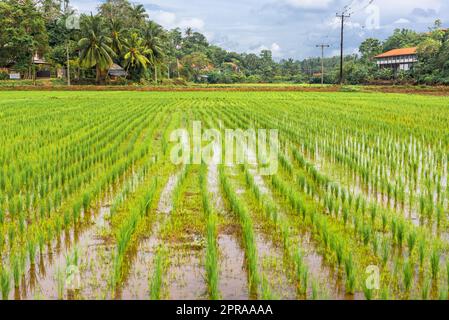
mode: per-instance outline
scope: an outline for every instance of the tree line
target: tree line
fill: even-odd
[[[108,77],[108,70],[114,63],[124,68],[127,75],[122,81],[144,83],[177,83],[186,81],[215,83],[276,82],[314,83],[321,80],[321,58],[311,58],[302,60],[286,59],[275,61],[270,50],[262,50],[260,54],[230,52],[210,43],[204,35],[190,28],[167,30],[149,18],[143,5],[131,3],[127,0],[107,0],[101,4],[95,14],[82,14],[78,20],[72,21],[75,11],[70,7],[69,0],[0,0],[0,67],[13,68],[30,79],[34,73],[33,57],[36,53],[50,63],[54,72],[58,68],[66,69],[69,63],[71,81],[103,83]],[[441,22],[437,21],[425,34],[406,29],[398,30],[383,42],[372,38],[365,40],[360,46],[358,55],[345,55],[345,82],[353,84],[366,83],[377,80],[391,80],[395,78],[404,81],[433,84],[440,83],[449,84],[449,50],[448,32],[441,29]],[[385,51],[410,46],[418,46],[419,62],[411,71],[394,75],[391,70],[377,68],[373,56]],[[326,83],[336,83],[338,78],[339,57],[332,57],[324,59]]]

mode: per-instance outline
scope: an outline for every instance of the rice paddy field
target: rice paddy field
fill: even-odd
[[[344,92],[29,92],[8,91],[0,93],[0,289],[2,299],[282,299],[383,300],[448,299],[449,285],[449,98],[416,95]],[[277,129],[280,147],[276,155],[279,165],[272,175],[262,175],[253,164],[174,164],[170,157],[174,143],[170,141],[171,132],[182,127],[191,133],[193,121],[201,121],[203,128],[232,129]]]

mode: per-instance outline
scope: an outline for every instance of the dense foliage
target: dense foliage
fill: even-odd
[[[127,70],[127,79],[138,82],[180,82],[189,81],[215,83],[264,82],[308,82],[315,83],[321,81],[321,58],[312,58],[301,61],[290,59],[274,60],[271,51],[265,49],[259,54],[229,52],[208,42],[204,35],[189,28],[185,30],[167,30],[149,19],[143,5],[132,4],[127,0],[107,0],[99,6],[96,15],[81,15],[79,28],[67,29],[67,19],[70,25],[74,13],[67,0],[47,0],[43,1],[23,0],[0,0],[0,25],[6,26],[0,30],[0,67],[12,67],[31,79],[33,72],[32,56],[37,53],[51,63],[53,72],[58,68],[66,68],[68,59],[72,68],[71,77],[76,81],[91,79],[101,83],[107,78],[108,70],[113,62]],[[358,55],[345,56],[345,78],[347,83],[356,84],[370,82],[374,80],[397,80],[432,84],[449,83],[448,48],[448,33],[441,30],[441,24],[438,20],[428,33],[418,33],[408,29],[398,30],[383,42],[377,39],[367,39],[360,46]],[[390,70],[378,70],[372,57],[382,51],[418,45],[420,61],[413,71],[394,75]],[[336,83],[338,79],[339,57],[325,58],[325,83]]]

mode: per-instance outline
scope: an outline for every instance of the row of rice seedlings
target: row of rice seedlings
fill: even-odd
[[[397,195],[401,195],[401,194],[403,195],[399,198],[398,199],[402,198],[401,202],[402,201],[403,202],[404,195],[403,197],[404,191],[402,186],[399,190],[399,192],[395,192],[397,191],[397,187],[394,193],[392,191],[391,194],[394,194],[395,198],[396,198]],[[291,132],[292,134],[293,136],[293,132]],[[392,189],[394,188],[390,188],[388,189]],[[438,179],[441,180],[441,179],[442,178]],[[285,128],[285,123],[284,126]],[[282,126],[281,128],[283,128]],[[398,202],[397,200],[396,202]],[[400,183],[399,184],[400,186]]]
[[[216,300],[220,299],[219,286],[218,252],[217,235],[217,218],[209,199],[209,193],[207,187],[207,167],[204,163],[201,165],[199,178],[200,182],[200,186],[203,208],[207,222],[206,237],[207,242],[206,247],[206,272],[209,291],[209,295],[212,300]]]
[[[275,204],[271,198],[263,194],[258,185],[255,183],[254,178],[247,166],[242,166],[245,175],[245,179],[247,184],[263,209],[267,218],[276,226],[276,231],[280,234],[284,250],[293,266],[296,271],[296,282],[299,294],[306,297],[309,282],[317,284],[315,280],[310,281],[309,271],[307,266],[303,261],[303,257],[299,249],[292,247],[292,241],[290,241],[290,228],[288,220],[283,216],[279,214]],[[233,124],[238,123],[241,127],[246,128],[250,125],[247,114],[242,116],[242,112],[236,113],[230,110],[226,110],[226,115],[223,119],[227,126],[236,126]],[[292,172],[293,168],[286,157],[280,152],[278,155],[281,166],[285,168],[287,171]],[[302,205],[302,203],[296,202],[299,210]],[[254,126],[257,127],[257,122]],[[305,213],[305,208],[303,212]]]
[[[162,246],[157,249],[156,257],[155,255],[153,270],[152,274],[149,278],[149,282],[150,300],[162,300],[162,293],[163,277],[167,269],[169,262],[167,249]]]
[[[32,260],[34,256],[33,252],[35,247],[35,241],[32,239],[36,237],[31,236],[29,238],[28,236],[27,247],[29,248],[30,252],[30,260]],[[76,204],[74,205],[74,209],[73,211],[75,219],[73,220],[77,220],[80,214],[80,205]],[[88,194],[84,193],[82,201],[85,211],[88,207],[88,205],[89,199]],[[37,238],[39,239],[39,246],[42,251],[43,245],[42,247],[43,241],[40,241],[46,237],[41,237],[42,233],[41,230],[38,230],[39,234]],[[59,234],[61,225],[60,223],[60,219],[56,219],[55,222],[55,228],[59,230],[55,232]],[[9,230],[10,230],[9,234],[11,235],[10,239],[14,239],[15,229],[10,227]],[[68,224],[69,219],[67,219],[68,215],[66,213],[65,211],[64,218],[65,225],[69,225]],[[24,229],[19,227],[19,231]]]
[[[356,205],[356,212],[351,214],[354,218],[354,226],[356,231],[364,245],[372,245],[372,251],[377,257],[380,253],[384,266],[390,258],[391,251],[389,247],[393,245],[397,246],[400,250],[395,252],[401,257],[402,248],[405,241],[410,255],[418,256],[420,271],[424,271],[423,267],[428,260],[433,274],[432,279],[437,283],[437,277],[439,266],[439,262],[440,254],[431,255],[427,261],[426,255],[430,246],[437,245],[435,241],[426,241],[424,237],[425,232],[422,230],[418,230],[412,225],[406,221],[403,217],[387,214],[385,210],[381,210],[382,227],[375,225],[378,214],[376,205],[370,204],[370,219],[364,223],[361,220],[361,216],[357,210],[365,211],[361,209],[365,205],[357,205],[359,198],[357,198]],[[375,229],[382,231],[386,237],[387,227],[390,227],[392,239],[390,242],[385,236],[382,245],[381,251],[379,254],[379,247],[380,239]],[[348,215],[348,204],[343,205],[343,216]],[[418,242],[418,252],[414,253],[415,246]],[[406,282],[409,275],[408,273],[404,280]],[[406,287],[410,287],[410,283],[407,283]],[[344,220],[346,226],[347,216]],[[333,213],[331,209],[329,213]],[[338,209],[337,211],[337,219],[338,217]]]
[[[176,210],[178,205],[179,205],[181,196],[182,194],[182,187],[186,178],[187,178],[188,174],[190,170],[190,165],[184,165],[181,170],[178,177],[177,181],[172,193],[172,204],[173,210]]]
[[[72,223],[75,225],[80,221],[81,213],[80,209],[82,205],[87,208],[92,199],[99,199],[99,195],[102,190],[107,190],[111,181],[111,175],[104,176],[94,187],[92,197],[91,199],[89,191],[86,191],[80,201],[74,204],[72,214],[73,221],[71,221],[70,216],[66,210],[64,214],[64,221],[63,223],[65,229]],[[126,171],[137,164],[141,157],[143,158],[149,151],[148,146],[142,145],[140,149],[136,150],[134,154],[130,155],[130,159],[126,159],[125,161],[119,162],[116,170],[112,171],[113,181],[126,174]],[[45,241],[38,229],[38,235],[40,251],[43,247],[42,244],[46,241],[48,241],[54,237],[49,235]],[[144,176],[148,170],[149,166],[153,163],[145,163],[140,170],[138,176]],[[56,217],[56,227],[62,224],[58,222],[58,217]],[[57,234],[58,236],[60,229]]]
[[[139,183],[145,181],[150,170],[148,169],[156,163],[164,163],[165,157],[158,159],[160,152],[159,146],[153,146],[152,149],[156,154],[149,163],[145,163],[137,177],[129,181],[130,183],[126,189],[118,195],[111,210],[113,214],[113,224],[118,224],[118,232],[116,233],[117,243],[117,248],[113,257],[112,282],[112,290],[116,290],[118,285],[123,281],[125,277],[123,265],[126,259],[132,259],[127,255],[134,241],[135,236],[138,243],[142,230],[138,227],[142,225],[141,221],[144,217],[148,217],[153,204],[159,191],[159,180],[157,176],[153,178],[149,187],[147,183],[142,186],[146,188],[143,193],[139,194],[132,199],[128,201],[130,190],[134,195],[136,190],[143,190]],[[166,119],[162,135],[166,133],[172,120],[171,115]],[[152,139],[152,136],[147,136],[146,140]],[[163,170],[159,166],[157,170]],[[157,133],[159,136],[160,129]]]
[[[63,146],[66,149],[60,153],[59,149],[57,152],[60,156],[61,166],[53,168],[52,163],[56,161],[50,156],[46,162],[41,162],[42,169],[38,169],[29,167],[24,168],[25,172],[25,176],[15,176],[13,171],[7,174],[0,174],[2,185],[9,185],[4,181],[10,177],[13,181],[12,185],[16,185],[13,195],[20,193],[21,186],[25,187],[27,192],[33,191],[31,187],[35,188],[33,193],[38,195],[42,198],[49,192],[55,188],[61,187],[61,182],[66,183],[68,182],[67,178],[73,178],[77,176],[81,173],[77,168],[81,168],[81,163],[75,160],[81,160],[81,155],[74,154],[81,151],[80,147],[92,141],[93,136],[88,136],[88,139],[78,141],[78,144]],[[124,125],[123,119],[118,119],[117,123],[113,123],[109,126],[104,127],[103,137],[96,127],[95,129],[96,133],[98,137],[111,138],[107,133],[111,130],[116,130],[119,124]],[[97,154],[94,155],[83,152],[82,156],[85,164],[89,165],[95,161],[89,159],[96,159]],[[107,140],[97,139],[95,142],[100,145],[104,142],[105,147]],[[53,172],[53,176],[49,176],[49,172]],[[73,152],[68,148],[74,148]],[[88,169],[85,165],[82,169]],[[39,179],[49,179],[42,181]],[[101,148],[96,151],[100,152]],[[124,129],[124,126],[119,129]],[[24,180],[25,177],[28,181]],[[120,132],[118,130],[116,134]]]
[[[89,206],[90,200],[89,193],[84,193],[82,196],[82,197],[79,202],[78,202],[73,205],[73,213],[74,221],[78,221],[80,216],[81,209],[82,205],[86,211],[87,210]],[[70,219],[65,219],[65,225],[68,225],[68,220]],[[60,227],[58,223],[57,225],[58,229]],[[65,215],[64,213],[65,217],[67,217],[66,213]]]
[[[243,204],[233,189],[231,183],[225,173],[223,166],[219,166],[219,173],[220,181],[223,193],[229,204],[231,210],[239,219],[242,230],[248,272],[249,278],[249,285],[250,291],[257,293],[257,289],[260,281],[260,277],[257,265],[257,251],[256,247],[252,221],[247,208]]]
[[[398,217],[393,214],[387,215],[386,211],[381,209],[382,227],[376,227],[385,234],[388,221],[391,221],[391,225],[392,243],[384,238],[381,253],[383,265],[389,260],[391,251],[389,246],[394,243],[401,249],[406,238],[410,254],[412,254],[417,241],[418,233],[422,235],[422,231],[418,231],[402,217]],[[379,253],[379,245],[380,241],[376,231],[375,223],[378,216],[378,211],[380,211],[375,204],[370,204],[370,216],[365,219],[371,223],[362,223],[361,218],[366,210],[365,200],[361,197],[357,197],[354,203],[355,213],[351,213],[354,219],[354,227],[357,235],[359,235],[361,240],[365,246],[372,244],[373,253],[377,256]],[[338,198],[334,198],[335,193],[327,193],[323,202],[331,215],[335,213],[337,220],[339,210],[337,205],[335,210],[332,208],[336,206],[332,202],[338,203]],[[343,210],[343,222],[346,227],[349,217],[349,209],[352,203],[350,195],[346,201],[344,190],[342,194]],[[419,242],[421,267],[423,265],[425,257],[425,248],[428,246],[421,235]],[[370,293],[365,290],[365,293]]]
[[[4,300],[8,300],[10,291],[11,289],[11,277],[9,272],[6,268],[2,267],[1,269],[0,267],[0,286],[2,298]]]
[[[325,249],[325,256],[332,261],[334,261],[338,267],[341,267],[345,274],[346,290],[348,294],[354,294],[357,286],[356,275],[358,274],[349,245],[340,232],[332,226],[332,223],[327,216],[319,213],[319,209],[305,204],[305,199],[300,196],[294,189],[290,187],[278,176],[274,175],[272,179],[273,188],[288,201],[292,209],[300,215],[305,223],[310,223],[317,240],[320,242]],[[299,268],[297,271],[298,276],[304,276],[305,270],[301,270],[302,263],[298,263]],[[301,257],[301,254],[296,257]],[[330,255],[328,256],[328,249]]]
[[[86,159],[86,162],[89,166],[85,166],[77,171],[71,171],[71,177],[77,180],[76,186],[81,186],[81,184],[87,182],[83,177],[90,179],[93,177],[88,167],[95,162],[88,159]],[[41,211],[43,209],[47,210],[47,215],[53,210],[57,210],[59,205],[62,203],[62,198],[61,194],[58,189],[55,193],[55,198],[54,202],[49,200],[53,198],[47,198],[46,202],[46,206],[41,206]],[[62,186],[57,185],[56,187],[61,187],[64,194],[64,198],[73,193],[75,188],[70,189],[66,189]],[[17,210],[13,209],[15,207],[10,205],[11,214],[16,211],[20,212],[20,205],[17,205]],[[32,197],[33,201],[38,200],[38,197],[35,193]],[[125,132],[122,132],[122,139],[126,138]],[[30,198],[30,193],[27,193],[26,200]],[[45,194],[40,194],[41,199],[45,197]],[[30,210],[30,206],[25,206],[27,210]],[[27,200],[26,203],[28,205],[31,201]],[[130,125],[129,130],[136,129],[131,127]],[[57,176],[58,176],[58,173],[53,173]],[[21,200],[19,195],[19,197],[17,201]],[[96,159],[103,159],[100,157]],[[92,158],[93,156],[88,155]],[[101,156],[101,151],[99,155]],[[70,183],[68,186],[70,187]]]
[[[281,217],[279,222],[276,207],[272,200],[261,192],[260,188],[255,184],[254,179],[247,167],[248,166],[243,166],[246,180],[248,185],[264,210],[267,216],[278,228],[283,240],[284,249],[289,257],[293,260],[293,264],[296,269],[296,275],[298,291],[301,295],[306,296],[309,280],[308,268],[303,262],[302,256],[298,249],[298,253],[293,253],[294,249],[289,246],[289,240],[290,228],[288,225],[288,221]],[[224,120],[226,124],[231,125],[235,122],[239,123],[242,127],[248,127],[248,122],[238,117],[242,115],[230,114],[233,113],[229,111]],[[305,215],[306,211],[304,204],[297,198],[296,199],[291,193],[289,196],[291,202],[294,206],[295,210]],[[282,167],[289,173],[293,173],[293,166],[285,156],[280,152],[278,155]],[[352,273],[350,278],[352,288],[355,284],[355,278]],[[317,295],[317,290],[312,290],[312,298]],[[311,280],[312,284],[315,284],[315,289],[317,289],[317,284],[316,280]]]
[[[309,273],[307,265],[304,263],[300,248],[294,248],[295,243],[291,241],[291,227],[288,219],[282,215],[278,215],[278,209],[272,199],[266,195],[262,194],[259,186],[255,183],[254,178],[247,166],[244,166],[245,179],[247,184],[263,209],[267,218],[275,225],[277,231],[281,236],[283,248],[286,255],[296,274],[296,285],[298,293],[306,298],[309,281]]]
[[[125,218],[125,220],[120,225],[116,235],[117,247],[113,259],[113,266],[112,283],[113,289],[121,282],[123,274],[123,265],[126,253],[132,239],[134,233],[141,219],[145,216],[149,214],[149,210],[154,199],[154,197],[157,187],[157,179],[153,178],[148,190],[135,200],[134,206],[130,206],[130,213]]]
[[[281,216],[279,216],[278,210],[273,200],[262,192],[260,188],[255,182],[253,174],[249,170],[248,165],[244,164],[241,168],[244,174],[246,183],[260,205],[265,216],[276,228],[276,231],[280,233],[284,250],[294,267],[295,262],[293,255],[294,250],[290,244],[290,227],[288,221]],[[225,116],[221,118],[227,126],[231,127],[240,126],[244,128],[248,128],[248,120],[237,117],[226,110],[225,111]],[[275,298],[275,294],[271,290],[268,280],[265,275],[261,275],[262,279],[259,281],[262,299],[271,299]]]
[[[51,239],[51,237],[47,237],[50,239],[46,239],[42,235],[43,233],[41,228],[36,229],[34,228],[28,229],[38,233],[36,237],[32,234],[29,236],[26,244],[30,251],[30,264],[33,264],[33,253],[35,246],[36,238],[39,242],[39,247],[42,252],[43,247],[44,239],[47,240]],[[74,204],[73,209],[73,216],[75,221],[79,220],[80,215],[80,211],[82,200],[84,200],[84,205],[87,209],[88,205],[88,193],[86,192],[80,202]],[[61,216],[56,216],[53,220],[55,231],[54,233],[51,229],[47,229],[47,235],[59,235],[62,229],[63,225]],[[67,212],[64,215],[64,225],[66,226],[70,223]],[[15,228],[10,228],[10,239],[12,239],[15,233]],[[24,236],[21,232],[20,237],[21,238]],[[22,242],[22,239],[17,239]],[[12,241],[9,242],[12,244]]]

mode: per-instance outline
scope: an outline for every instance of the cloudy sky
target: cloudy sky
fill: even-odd
[[[346,53],[356,52],[358,46],[363,39],[369,37],[385,38],[396,28],[406,27],[425,32],[437,17],[442,20],[445,27],[449,27],[449,0],[443,0],[188,0],[130,0],[144,4],[151,18],[167,28],[179,27],[183,29],[189,26],[195,30],[204,33],[211,43],[219,45],[228,50],[240,52],[258,52],[262,49],[271,49],[276,59],[291,57],[300,59],[311,56],[317,56],[319,52],[315,45],[319,43],[327,43],[331,45],[326,55],[338,54],[339,42],[340,27],[335,15],[346,8],[348,13],[353,13],[346,23]],[[82,12],[95,12],[100,0],[71,0],[72,5]]]

